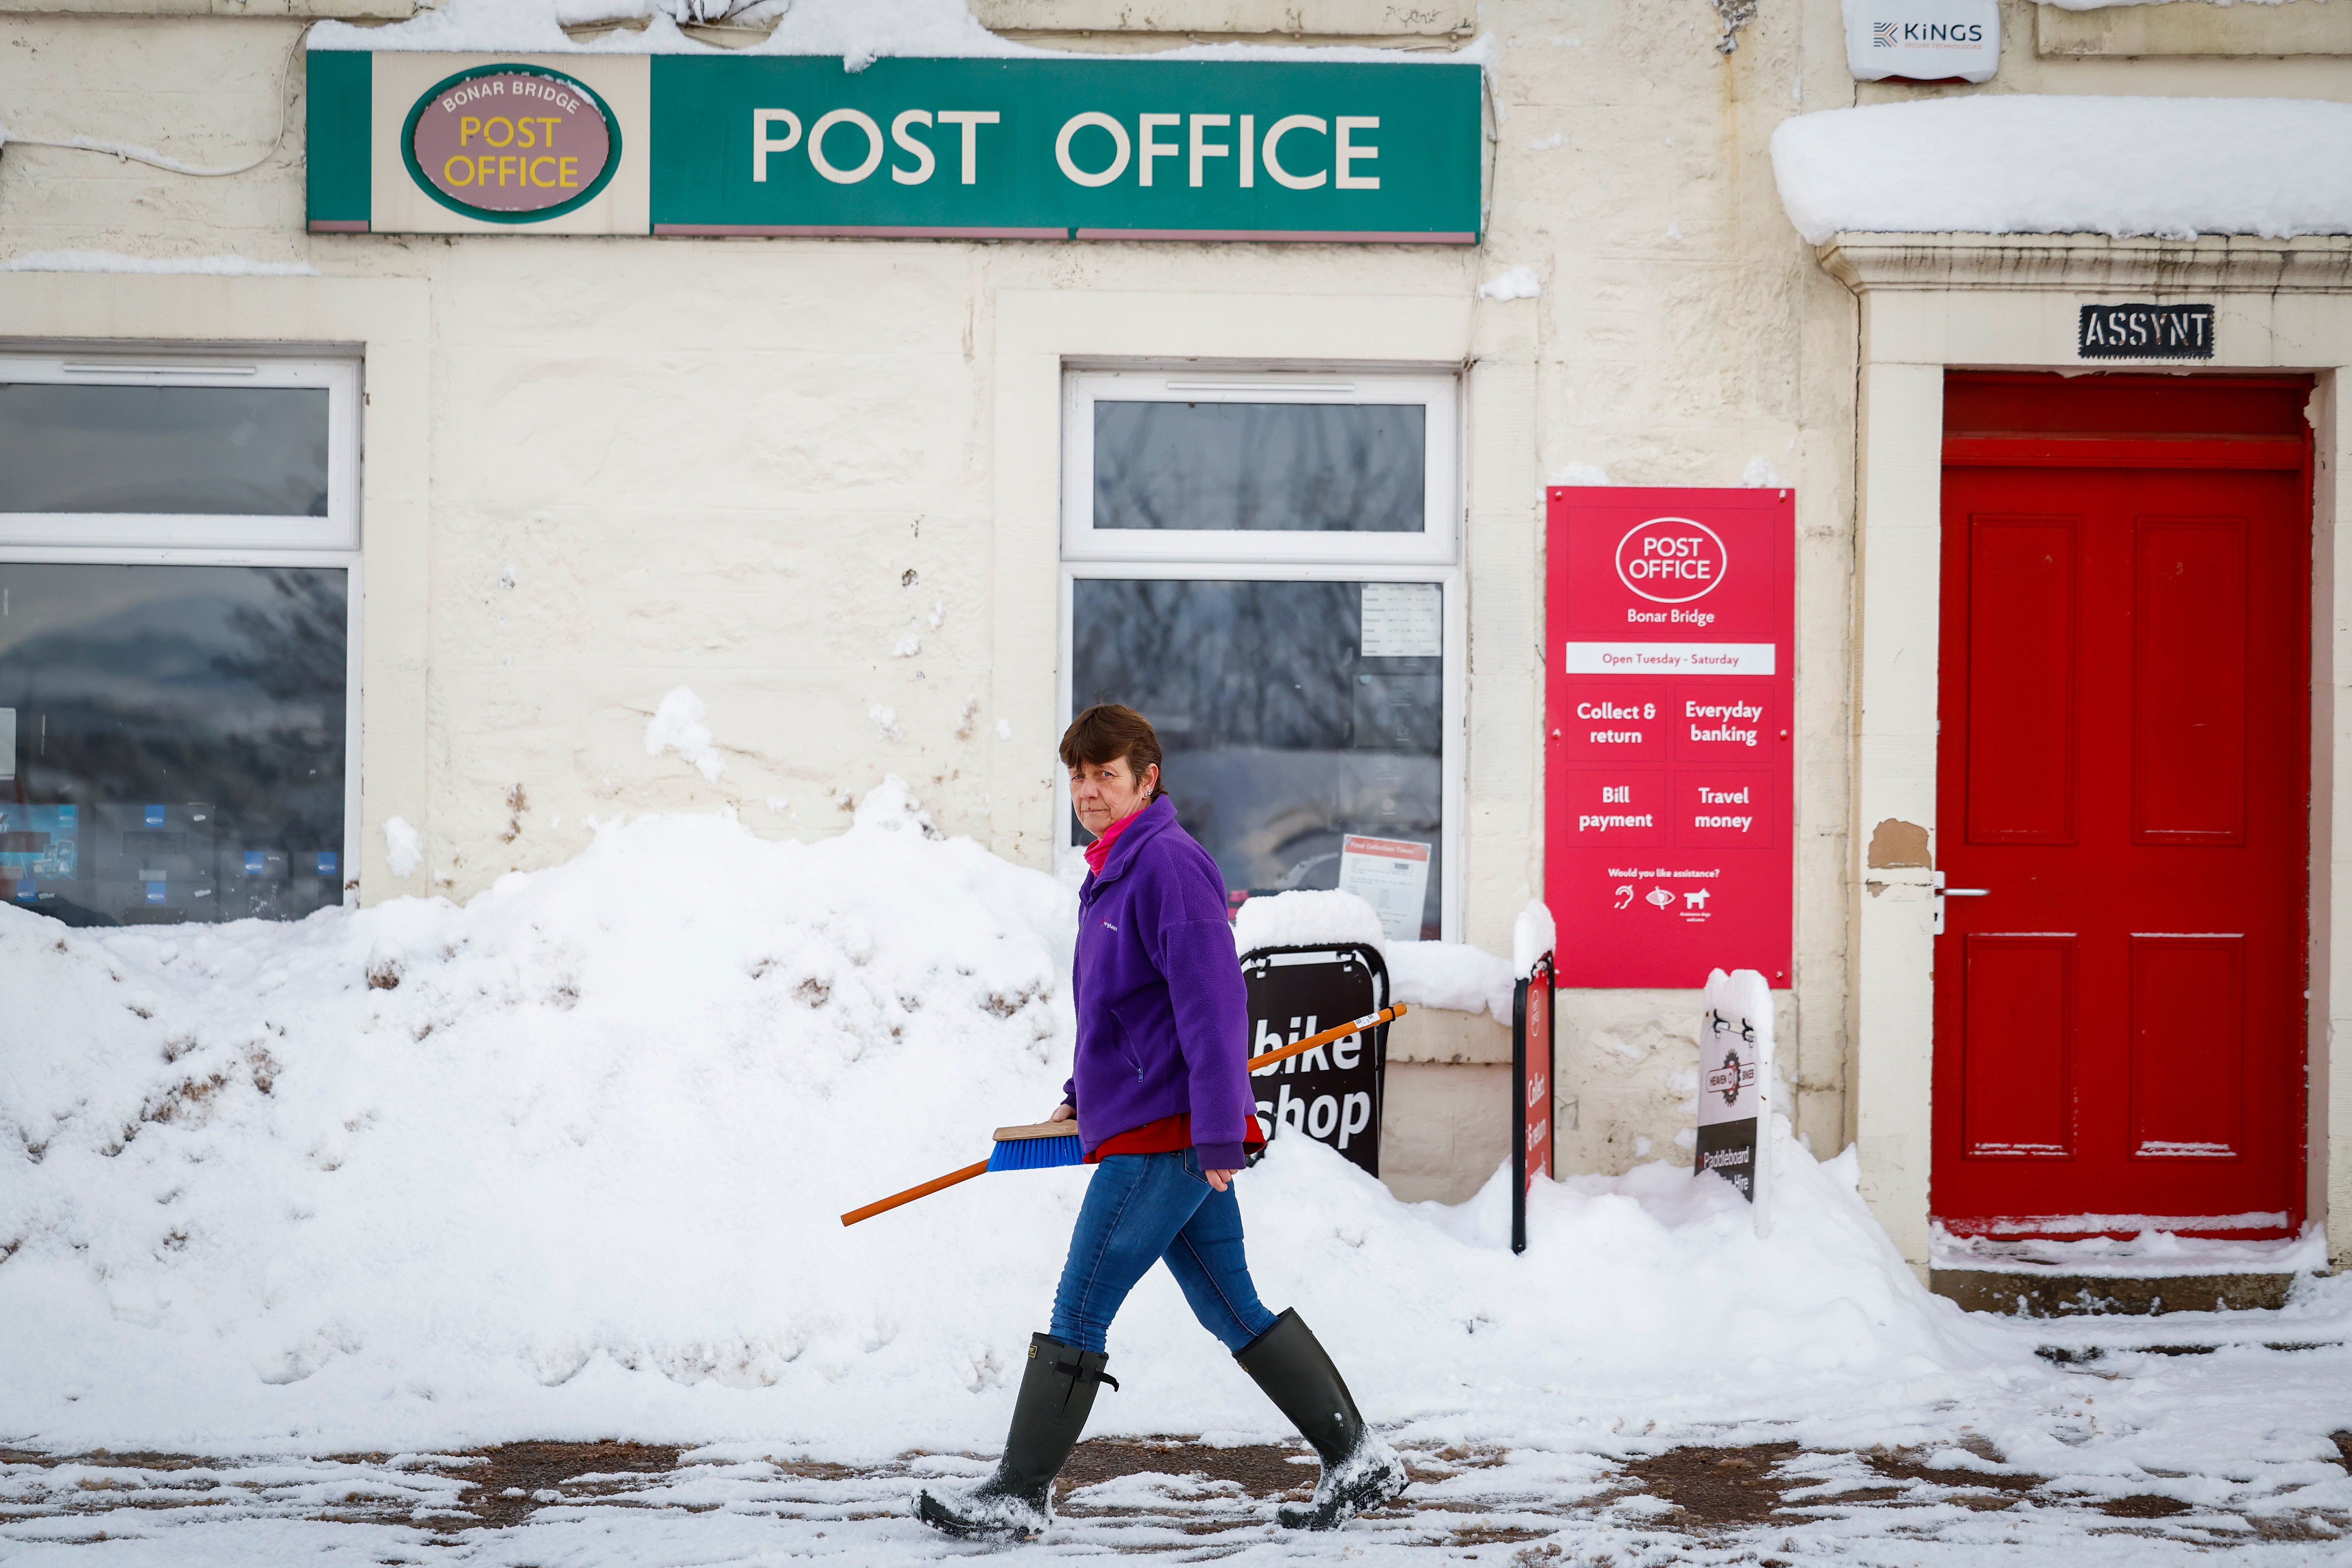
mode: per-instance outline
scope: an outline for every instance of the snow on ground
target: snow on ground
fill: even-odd
[[[2198,99],[2009,94],[1967,96],[1821,111],[1787,120],[1773,132],[1771,152],[1780,194],[1790,218],[1807,242],[1822,245],[1839,232],[2103,233],[2185,238],[2202,234],[2284,237],[2352,233],[2352,161],[2320,154],[2320,149],[2352,145],[2352,104],[2276,99]]]
[[[2192,1277],[2252,1273],[2282,1274],[2325,1270],[2327,1261],[2326,1236],[2319,1225],[2307,1224],[2300,1236],[2289,1239],[2252,1241],[2181,1236],[2163,1228],[2159,1216],[2102,1215],[2062,1217],[2090,1221],[2080,1228],[2131,1229],[2129,1237],[2091,1236],[2067,1241],[2035,1236],[1955,1236],[1939,1224],[1933,1227],[1930,1256],[1931,1268],[2051,1274],[2076,1278],[2117,1277]],[[2284,1215],[2249,1216],[2283,1226]]]
[[[0,1194],[0,1316],[22,1328],[0,1344],[0,1441],[307,1452],[539,1436],[803,1439],[839,1458],[993,1440],[1024,1336],[1043,1324],[1084,1172],[1000,1174],[845,1230],[840,1213],[984,1155],[992,1126],[1042,1117],[1068,1069],[1070,895],[1057,880],[934,836],[896,784],[869,795],[850,832],[814,845],[764,842],[720,817],[674,817],[609,828],[572,864],[507,878],[467,906],[410,899],[299,923],[72,931],[14,910],[0,923],[0,965],[14,1008],[0,1116],[26,1162]],[[1245,1184],[1263,1286],[1352,1350],[1373,1408],[1478,1436],[1529,1432],[1530,1406],[1633,1419],[1777,1414],[1843,1431],[1858,1415],[2033,1379],[2032,1363],[1917,1287],[1853,1194],[1851,1162],[1821,1166],[1789,1146],[1785,1226],[1759,1246],[1734,1194],[1664,1165],[1539,1190],[1533,1255],[1511,1257],[1502,1178],[1462,1208],[1402,1205],[1344,1162],[1307,1143],[1282,1146]],[[1103,1410],[1106,1430],[1270,1433],[1272,1415],[1189,1321],[1172,1285],[1148,1285],[1118,1333],[1128,1392]],[[1692,1376],[1691,1345],[1738,1346]]]
[[[51,1543],[108,1535],[114,1554],[142,1561],[437,1560],[462,1548],[471,1562],[915,1561],[958,1553],[899,1517],[915,1477],[971,1473],[1000,1441],[1026,1334],[1043,1327],[1085,1171],[993,1174],[847,1229],[839,1213],[982,1156],[992,1126],[1041,1117],[1067,1071],[1070,888],[936,833],[896,780],[865,800],[849,832],[816,844],[770,843],[718,816],[611,825],[576,861],[501,881],[466,906],[415,898],[282,925],[79,930],[0,909],[0,1557],[38,1562]],[[1368,1414],[1422,1458],[1419,1510],[1341,1538],[1376,1555],[1507,1536],[1658,1563],[1656,1499],[1619,1496],[1614,1466],[1683,1443],[1794,1442],[1834,1491],[1849,1449],[1952,1447],[1944,1465],[2030,1469],[2069,1496],[2172,1495],[2199,1510],[2180,1543],[2264,1507],[2352,1507],[2326,1434],[2352,1425],[2351,1281],[2309,1287],[2292,1353],[2262,1349],[2241,1326],[2193,1361],[2125,1344],[2087,1371],[2037,1358],[2032,1331],[1968,1314],[1923,1290],[1858,1200],[1852,1154],[1816,1163],[1780,1129],[1773,1236],[1759,1242],[1731,1188],[1662,1164],[1537,1186],[1527,1255],[1509,1253],[1506,1176],[1463,1205],[1406,1205],[1323,1147],[1292,1139],[1241,1179],[1255,1272],[1270,1306],[1297,1306],[1336,1353]],[[1159,1274],[1121,1315],[1094,1435],[1191,1434],[1219,1448],[1293,1436]],[[415,1458],[519,1438],[687,1444],[690,1463],[609,1498],[549,1488],[527,1529],[456,1532],[448,1464]],[[1207,1530],[1245,1562],[1341,1547],[1282,1542],[1233,1483],[1128,1477],[1081,1491],[1057,1552],[1171,1547]],[[1936,1539],[2011,1542],[2057,1522],[1990,1522],[1955,1504]],[[209,1456],[194,1469],[30,1459],[104,1448]],[[1801,1521],[1823,1549],[1853,1554],[1871,1533],[1835,1508]]]

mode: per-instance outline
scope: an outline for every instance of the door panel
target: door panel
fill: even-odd
[[[2070,936],[1999,937],[1979,935],[1967,940],[1963,1113],[1967,1153],[1973,1158],[2066,1157],[2072,1154],[2074,1115],[2072,1089],[2074,939]]]
[[[2246,526],[2243,519],[2188,520],[2143,517],[2135,521],[2133,837],[2140,843],[2242,843],[2244,835],[2246,710]]]
[[[1951,887],[1989,889],[1988,896],[1950,900],[1936,952],[1933,1212],[1955,1229],[1981,1229],[2000,1217],[2302,1215],[2309,766],[2309,512],[2305,478],[2293,470],[1953,466],[1945,474],[1937,865]]]
[[[2137,1159],[2241,1157],[2243,1025],[2242,936],[2134,936],[2131,940],[2131,1152]]]
[[[1972,593],[1968,599],[1968,711],[1969,732],[1981,740],[1969,751],[1967,837],[1974,843],[2069,843],[2074,839],[2074,671],[2076,631],[2074,616],[2077,518],[1974,515],[1966,523],[1971,581],[1999,584],[1999,592]]]

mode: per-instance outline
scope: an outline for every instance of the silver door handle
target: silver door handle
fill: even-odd
[[[1944,900],[1950,897],[1974,897],[1990,896],[1991,889],[1958,889],[1945,887],[1945,873],[1937,870],[1934,873],[1933,892],[1932,935],[1940,936],[1946,933],[1946,906]]]

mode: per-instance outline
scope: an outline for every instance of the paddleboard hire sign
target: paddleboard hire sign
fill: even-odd
[[[1727,973],[1719,968],[1709,973],[1705,990],[1706,1009],[1699,1041],[1699,1094],[1694,1175],[1714,1173],[1727,1179],[1753,1204],[1756,1235],[1769,1235],[1769,1183],[1765,1157],[1770,1114],[1769,1094],[1773,1055],[1772,1008],[1769,990],[1761,975],[1750,969]]]
[[[430,52],[312,50],[308,56],[308,225],[312,232],[488,233],[912,238],[1270,240],[1475,245],[1479,239],[1482,176],[1481,68],[1474,64],[1139,60],[1130,58],[884,59],[851,73],[834,57],[580,54],[499,56]]]

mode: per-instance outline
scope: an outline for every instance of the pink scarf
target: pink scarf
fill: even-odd
[[[1092,872],[1100,875],[1114,843],[1126,828],[1142,815],[1142,809],[1116,821],[1108,827],[1090,844],[1085,847],[1083,854]]]

